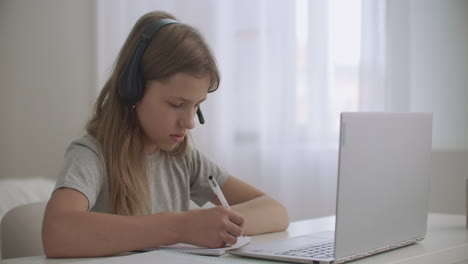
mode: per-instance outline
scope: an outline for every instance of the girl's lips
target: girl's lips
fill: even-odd
[[[178,142],[182,142],[184,139],[185,135],[170,135],[170,136],[174,141]]]

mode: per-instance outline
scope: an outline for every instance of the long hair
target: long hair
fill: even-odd
[[[87,133],[96,138],[100,146],[103,157],[103,162],[109,185],[109,210],[111,214],[128,215],[143,215],[151,212],[151,205],[150,192],[148,186],[148,178],[143,149],[143,132],[134,109],[121,101],[117,89],[118,80],[125,66],[129,62],[142,33],[153,22],[164,18],[177,19],[167,12],[155,11],[146,14],[139,19],[131,31],[116,60],[114,67],[95,104],[93,115],[86,127]],[[140,62],[140,67],[144,82],[152,80],[163,81],[178,73],[186,73],[201,77],[206,75],[211,77],[209,92],[215,91],[219,87],[220,77],[215,58],[200,33],[191,26],[182,23],[168,25],[161,29],[150,42]],[[183,154],[188,143],[186,138],[174,150],[165,154],[178,156]]]

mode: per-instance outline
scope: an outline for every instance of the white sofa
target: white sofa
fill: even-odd
[[[0,220],[11,209],[18,206],[42,201],[47,201],[49,198],[55,185],[55,179],[36,177],[29,178],[20,178],[16,179],[6,178],[0,178]]]

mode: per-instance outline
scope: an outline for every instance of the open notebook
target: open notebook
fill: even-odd
[[[251,242],[251,237],[246,236],[238,237],[236,244],[220,248],[208,248],[196,246],[189,244],[185,244],[181,243],[168,246],[164,246],[139,250],[139,252],[143,252],[157,250],[161,250],[177,252],[193,254],[202,255],[216,256],[220,256],[226,253],[226,250],[236,249],[248,244]]]
[[[244,259],[227,258],[223,257],[222,258],[218,258],[207,256],[195,255],[163,250],[158,250],[154,251],[120,256],[115,256],[95,259],[91,260],[87,259],[82,262],[77,260],[76,264],[80,263],[95,264],[126,264],[130,263],[147,264],[165,263],[176,264],[212,264],[217,263],[246,264],[250,263],[257,264],[260,262],[258,261],[251,261]]]

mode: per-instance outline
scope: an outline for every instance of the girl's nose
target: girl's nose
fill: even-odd
[[[185,116],[180,119],[180,124],[183,128],[191,130],[192,129],[195,127],[194,116],[195,118],[195,111],[190,111],[190,113],[183,115]]]

